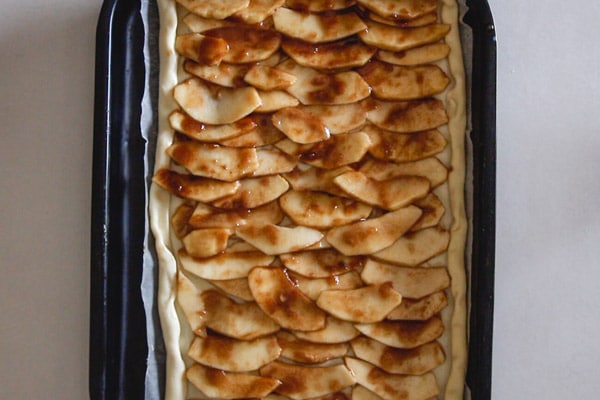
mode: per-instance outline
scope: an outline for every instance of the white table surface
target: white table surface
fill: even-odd
[[[599,368],[600,294],[600,199],[600,46],[596,43],[600,33],[600,3],[581,0],[557,1],[490,0],[495,17],[499,43],[498,84],[498,153],[496,298],[494,344],[493,399],[596,399],[600,390]],[[95,28],[101,1],[62,0],[49,2],[30,0],[0,0],[0,237],[0,399],[46,399],[79,400],[88,398],[89,248]]]

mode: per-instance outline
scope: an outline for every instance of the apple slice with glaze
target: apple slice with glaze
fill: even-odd
[[[282,41],[282,47],[283,51],[299,64],[308,67],[319,69],[332,70],[364,66],[378,50],[376,48],[366,45],[358,40],[350,39],[327,43],[314,44],[300,40],[287,38]]]
[[[411,19],[391,18],[385,18],[372,11],[364,10],[370,20],[387,25],[399,28],[411,28],[424,26],[432,24],[438,22],[438,16],[436,11],[427,13]]]
[[[221,228],[209,228],[205,229],[198,229],[192,231],[181,240],[186,250],[187,254],[193,257],[200,258],[211,257],[225,250],[227,246],[229,237],[233,234],[232,230]]]
[[[429,193],[426,197],[416,200],[414,204],[423,210],[423,215],[411,229],[412,232],[435,226],[439,223],[445,213],[445,208],[442,202],[434,193]]]
[[[367,133],[372,144],[368,151],[374,157],[385,161],[406,162],[415,161],[426,158],[441,153],[447,145],[447,141],[438,130],[427,130],[411,133],[399,133],[387,131],[371,125],[364,127],[364,132]]]
[[[355,324],[356,329],[366,336],[391,347],[406,349],[412,349],[432,341],[440,337],[444,331],[444,324],[438,315],[426,321],[385,321],[369,324]]]
[[[337,105],[326,105],[300,106],[301,109],[309,113],[322,121],[324,125],[328,128],[331,134],[339,134],[351,131],[361,127],[366,122],[366,109],[360,101],[356,103]]]
[[[257,92],[261,100],[261,105],[255,109],[255,112],[260,113],[270,113],[284,108],[297,106],[299,103],[298,99],[291,95],[285,91],[281,90],[274,90],[268,91],[258,90]]]
[[[208,280],[226,280],[247,277],[252,268],[258,265],[270,265],[275,258],[258,251],[234,252],[227,252],[206,258],[193,258],[184,251],[179,251],[179,261],[183,269],[195,275]]]
[[[277,51],[281,42],[281,35],[273,30],[265,29],[260,29],[254,27],[239,25],[215,28],[201,33],[206,36],[223,39],[229,46],[229,51],[223,56],[222,61],[235,64],[241,64],[258,62],[267,59]]]
[[[416,132],[433,129],[448,123],[448,119],[443,102],[437,99],[426,99],[403,102],[391,102],[371,99],[370,104],[370,108],[367,112],[367,119],[378,127],[392,132],[407,133]]]
[[[355,270],[347,273],[325,278],[308,278],[301,275],[288,272],[288,276],[298,287],[305,294],[312,300],[317,300],[322,292],[328,290],[343,290],[356,289],[363,286],[360,276]]]
[[[368,26],[353,12],[346,13],[318,14],[305,13],[282,7],[276,10],[273,15],[273,19],[276,30],[288,36],[296,38],[309,42],[316,43],[329,42],[344,38],[365,30]]]
[[[390,320],[411,320],[422,321],[427,320],[443,310],[448,304],[448,299],[446,293],[443,291],[439,291],[419,299],[414,299],[404,298],[401,304],[388,314],[387,318]]]
[[[447,250],[450,238],[449,232],[437,226],[436,227],[428,228],[412,233],[407,234],[399,239],[390,246],[372,255],[377,259],[395,264],[411,266],[416,266]]]
[[[368,159],[358,170],[370,178],[378,180],[385,180],[401,176],[418,176],[426,178],[430,181],[432,189],[437,187],[446,181],[448,176],[448,171],[444,164],[439,161],[436,157],[429,157],[419,160],[398,163],[394,162],[387,162],[375,159]]]
[[[253,398],[261,398],[266,396],[281,384],[279,380],[272,378],[258,376],[251,374],[228,372],[208,367],[203,366],[199,364],[195,364],[186,370],[186,378],[197,388],[203,393],[210,398],[228,399]]]
[[[232,296],[245,301],[252,302],[254,301],[254,299],[249,288],[248,282],[246,278],[237,278],[239,279],[221,280],[211,280],[210,283],[225,293]]]
[[[188,27],[191,32],[201,33],[212,29],[217,28],[228,26],[232,26],[236,24],[231,21],[227,20],[210,18],[206,18],[199,15],[192,13],[188,13],[190,14],[185,15],[183,19],[184,24]]]
[[[237,209],[235,210],[215,208],[203,203],[198,203],[189,218],[189,225],[197,229],[208,228],[223,228],[234,229],[241,225],[260,222],[277,224],[282,220],[284,216],[277,202],[272,202],[253,209]]]
[[[225,2],[218,0],[208,0],[204,1],[190,0],[176,0],[179,4],[191,12],[205,18],[224,19],[248,7],[250,0],[232,0]]]
[[[170,124],[173,129],[193,139],[203,142],[217,142],[234,138],[249,132],[256,128],[257,124],[254,118],[249,117],[243,118],[231,124],[219,125],[210,125],[195,120],[181,111],[177,110],[170,114],[169,119]]]
[[[293,171],[283,175],[295,191],[320,191],[339,196],[346,196],[346,193],[341,190],[333,183],[333,179],[342,173],[353,170],[348,166],[343,166],[329,170],[316,168],[297,168]]]
[[[245,82],[258,89],[265,90],[273,90],[284,89],[292,85],[296,81],[296,77],[293,75],[282,71],[273,67],[266,65],[257,64],[251,67],[247,72],[243,78]]]
[[[180,271],[177,275],[177,303],[185,315],[190,327],[195,334],[199,336],[205,336],[208,317],[204,311],[204,303],[202,297],[203,292],[209,289],[208,284],[201,282],[198,286]]]
[[[232,88],[243,86],[243,79],[249,67],[245,65],[239,65],[222,62],[217,65],[203,65],[190,60],[185,60],[183,64],[184,70],[189,73],[206,81],[222,86]]]
[[[369,45],[385,50],[396,52],[406,50],[428,44],[437,42],[445,37],[450,30],[450,25],[444,24],[433,24],[421,27],[407,28],[398,28],[366,20],[367,29],[358,34],[362,41]]]
[[[335,250],[329,249],[324,250],[304,251],[295,253],[285,254],[281,254],[279,257],[281,261],[288,269],[308,278],[329,278],[333,276],[337,276],[348,272],[362,269],[366,261],[366,257],[362,256],[356,256],[350,257],[342,254]]]
[[[419,65],[432,63],[443,59],[447,57],[450,51],[450,47],[445,43],[435,43],[426,45],[399,52],[391,52],[383,50],[379,50],[376,54],[375,57],[380,60],[392,64],[406,66]]]
[[[199,33],[189,33],[176,36],[175,49],[180,55],[197,63],[202,65],[213,66],[219,65],[229,51],[229,46],[225,40],[219,38],[209,37]]]
[[[292,332],[297,338],[315,343],[342,343],[347,342],[358,336],[360,333],[351,322],[343,321],[335,318],[331,316],[327,316],[324,328],[316,331],[306,332],[296,331]]]
[[[249,5],[245,8],[233,14],[233,19],[238,19],[248,24],[257,24],[265,20],[273,14],[275,10],[284,4],[285,0],[250,0]]]
[[[349,347],[346,343],[327,344],[313,343],[299,339],[292,334],[281,330],[277,335],[277,341],[282,350],[281,356],[296,362],[313,364],[320,363],[336,358],[344,356],[347,352]]]
[[[223,197],[211,203],[216,207],[230,209],[246,209],[255,208],[263,205],[275,200],[288,190],[289,185],[285,179],[278,175],[268,176],[256,178],[243,179],[239,181],[240,187],[237,192],[230,196]]]
[[[323,234],[317,230],[302,226],[290,227],[285,227],[272,224],[262,224],[250,224],[239,227],[236,231],[236,235],[260,250],[266,254],[274,255],[288,253],[301,250],[317,242],[323,238]]]
[[[153,176],[153,181],[164,189],[179,197],[204,202],[210,202],[234,194],[239,190],[241,186],[239,182],[226,182],[185,174],[180,174],[174,171],[166,169],[161,169]]]
[[[290,172],[297,166],[297,160],[293,157],[276,149],[267,149],[261,148],[256,150],[258,166],[251,176],[257,177],[260,176],[273,175]]]

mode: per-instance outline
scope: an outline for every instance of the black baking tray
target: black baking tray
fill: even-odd
[[[92,400],[128,400],[145,399],[148,350],[145,312],[141,294],[142,268],[147,248],[144,238],[148,230],[145,204],[148,198],[145,163],[154,156],[140,127],[145,80],[148,73],[143,48],[148,39],[141,16],[142,0],[106,0],[102,7],[97,29],[96,56],[92,211],[89,392]],[[472,227],[473,246],[470,282],[469,360],[467,383],[473,400],[491,399],[492,334],[494,281],[496,149],[495,105],[496,87],[496,38],[492,16],[486,0],[468,0],[469,10],[464,20],[473,30],[473,70],[468,83],[470,89],[473,180]],[[155,11],[155,4],[151,1],[146,5]]]

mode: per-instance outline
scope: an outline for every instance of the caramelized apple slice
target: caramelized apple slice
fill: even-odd
[[[338,69],[356,67],[362,66],[368,62],[378,49],[368,46],[357,40],[345,40],[328,43],[315,44],[295,39],[284,39],[282,43],[282,49],[286,53],[295,61],[299,64],[308,67],[319,69]]]
[[[283,132],[288,138],[297,143],[303,144],[319,142],[328,139],[330,135],[330,131],[319,118],[300,108],[283,108],[272,116],[272,122],[275,127]]]
[[[285,0],[285,6],[289,8],[301,11],[319,12],[340,10],[348,8],[352,6],[356,3],[356,0]]]
[[[270,393],[282,383],[276,379],[241,373],[233,373],[202,366],[198,364],[195,364],[186,371],[186,378],[197,388],[203,393],[210,398],[228,399],[253,398],[262,398]]]
[[[190,358],[197,362],[206,366],[227,371],[238,372],[251,371],[259,368],[273,361],[278,358],[282,350],[274,336],[270,336],[246,341],[242,341],[226,337],[211,335],[204,337],[195,337],[187,353]]]
[[[288,190],[289,186],[286,180],[278,175],[249,179],[244,179],[240,181],[240,188],[234,195],[225,197],[211,203],[217,207],[230,209],[235,208],[237,209],[242,208],[247,209],[259,207],[276,199]]]
[[[233,89],[229,88],[210,88],[198,78],[191,78],[175,86],[173,94],[175,100],[190,116],[198,121],[210,124],[226,124],[234,122],[246,116],[261,105],[261,100],[256,90],[251,87],[246,87]]]
[[[425,268],[401,267],[382,263],[369,259],[366,263],[361,274],[363,281],[369,284],[374,284],[386,282],[392,282],[394,288],[398,291],[405,297],[417,299],[446,288],[450,286],[450,278],[447,269],[442,267],[429,267]]]
[[[352,400],[383,400],[380,396],[362,386],[358,384],[353,387],[352,392]],[[436,399],[438,398],[434,399],[432,400],[438,400]]]
[[[325,278],[307,278],[298,274],[294,274],[288,271],[288,274],[302,292],[306,294],[311,300],[316,300],[323,291],[330,290],[338,290],[355,289],[362,286],[362,282],[359,274],[355,270],[347,273]]]
[[[366,336],[392,347],[398,348],[411,349],[432,341],[440,337],[444,331],[444,326],[440,317],[436,316],[426,321],[384,321],[372,324],[355,324],[355,327]]]
[[[355,383],[355,379],[347,368],[342,364],[324,367],[309,367],[298,365],[294,365],[275,361],[261,368],[259,373],[263,376],[267,376],[281,381],[283,383],[276,388],[276,392],[294,399],[305,399],[325,395],[342,389]]]
[[[193,257],[201,258],[214,256],[226,249],[228,240],[232,233],[232,231],[228,229],[218,228],[210,228],[208,229],[202,229],[194,230],[182,239],[183,244],[188,254]]]
[[[430,183],[426,178],[415,176],[402,176],[383,181],[378,181],[370,178],[359,172],[353,171],[339,175],[334,179],[334,183],[343,190],[352,196],[366,203],[373,205],[378,206],[387,210],[395,210],[403,207],[409,205],[416,200],[425,197],[430,189]]]
[[[313,331],[321,329],[325,326],[326,315],[305,295],[297,288],[281,268],[256,267],[252,270],[248,277],[250,289],[257,303],[265,313],[275,320],[284,328],[302,331]]]
[[[211,284],[229,295],[236,297],[239,299],[252,302],[254,299],[250,291],[247,279],[245,278],[237,278],[239,279],[221,280],[210,280]]]
[[[293,189],[297,191],[321,191],[336,195],[344,196],[346,194],[333,183],[333,179],[340,174],[353,169],[347,166],[343,166],[330,170],[325,170],[316,168],[300,169],[296,169],[290,173],[284,174],[285,179],[289,182]]]
[[[172,229],[175,234],[177,238],[181,239],[186,235],[192,230],[192,226],[189,225],[189,221],[194,210],[194,206],[192,204],[184,203],[179,206],[171,216],[170,222]]]
[[[395,27],[404,28],[419,27],[432,24],[437,22],[438,16],[436,11],[430,12],[422,15],[415,18],[410,19],[396,18],[385,18],[371,11],[366,11],[370,20]]]
[[[331,359],[341,357],[346,354],[348,347],[347,343],[331,344],[321,344],[313,343],[298,339],[293,335],[284,331],[280,331],[277,335],[277,341],[282,350],[281,356],[293,361],[304,363],[321,363]]]
[[[179,261],[183,269],[205,279],[212,280],[226,280],[247,277],[251,269],[258,265],[269,265],[275,258],[256,251],[254,252],[244,252],[224,253],[208,258],[200,259],[194,258],[183,252],[179,252]]]
[[[414,204],[423,210],[423,215],[411,229],[411,231],[416,231],[435,226],[439,223],[445,212],[445,208],[442,202],[434,193],[430,193],[425,197],[414,202]]]
[[[219,143],[229,147],[260,147],[275,143],[285,138],[285,135],[280,131],[274,127],[271,121],[271,115],[266,115],[256,114],[252,116],[252,120],[256,125],[253,129],[231,139],[222,141]]]
[[[442,152],[448,142],[438,130],[428,130],[407,134],[385,131],[373,126],[367,126],[364,131],[369,135],[372,145],[369,149],[369,153],[373,156],[377,158],[389,161],[403,162],[420,160]]]
[[[296,167],[297,163],[296,159],[276,149],[257,149],[257,155],[258,167],[251,175],[256,177],[260,176],[271,175],[290,172]]]
[[[183,66],[185,71],[193,75],[218,85],[231,88],[236,87],[243,86],[243,80],[244,76],[248,70],[248,67],[244,65],[240,65],[230,64],[222,62],[217,65],[205,65],[199,64],[190,60],[185,60]]]
[[[435,62],[443,59],[447,57],[450,51],[450,47],[445,43],[435,43],[403,51],[397,52],[391,52],[380,50],[376,53],[376,58],[382,61],[392,64],[404,66],[421,65]]]
[[[316,230],[301,226],[291,227],[284,227],[272,224],[250,224],[238,228],[235,234],[243,239],[266,254],[282,254],[297,251],[305,248],[317,242],[323,237],[322,233]]]
[[[243,209],[227,210],[217,209],[202,203],[198,204],[189,218],[189,223],[192,227],[200,229],[203,228],[223,228],[234,229],[242,225],[252,223],[271,223],[278,224],[283,218],[283,214],[277,202],[272,202],[263,206],[252,209]]]
[[[225,2],[218,0],[196,1],[198,0],[176,0],[178,3],[191,12],[205,18],[223,19],[243,9],[247,8],[249,4],[249,0],[233,0]]]
[[[360,102],[356,103],[341,105],[330,105],[302,106],[301,108],[305,111],[311,114],[322,121],[332,134],[346,133],[362,126],[366,120],[366,109]]]
[[[283,5],[285,0],[250,0],[248,7],[245,8],[235,13],[234,17],[243,21],[247,24],[256,24],[263,21],[273,14],[275,10]]]
[[[338,290],[326,290],[321,293],[317,300],[317,305],[331,315],[340,319],[361,323],[371,323],[378,322],[384,319],[388,313],[401,303],[402,299],[401,294],[394,290],[390,282],[382,284],[372,285],[356,289]]]
[[[424,262],[446,250],[448,246],[450,237],[449,232],[439,227],[432,227],[408,234],[398,240],[390,246],[374,254],[374,257],[380,260],[402,265],[415,266]]]
[[[203,65],[207,65],[211,66],[218,65],[229,51],[229,47],[226,41],[220,38],[208,37],[199,33],[188,33],[190,34],[177,35],[175,43],[175,50],[182,56]]]
[[[282,109],[282,108],[293,107],[297,106],[299,104],[298,99],[284,91],[280,90],[266,91],[259,90],[258,93],[261,99],[262,104],[254,111],[262,113],[268,113]]]
[[[235,25],[237,26],[231,26],[216,28],[203,32],[204,36],[215,37],[225,40],[229,46],[229,50],[224,56],[222,60],[229,63],[238,64],[257,62],[268,58],[277,51],[281,42],[281,38],[280,34],[272,30],[264,29],[260,29],[248,26]]]
[[[257,64],[250,68],[244,77],[244,80],[249,84],[259,89],[266,90],[271,90],[284,89],[292,85],[296,80],[295,76],[270,66]]]
[[[428,320],[447,306],[448,302],[447,296],[444,291],[439,291],[419,299],[412,299],[404,298],[401,304],[388,314],[387,318],[391,320],[416,320],[421,321]]]
[[[386,162],[378,160],[368,160],[360,167],[359,171],[372,179],[381,180],[385,180],[400,176],[418,176],[426,178],[430,181],[432,189],[437,187],[447,180],[448,174],[447,168],[435,157],[429,157],[423,159],[409,162],[395,163]]]
[[[363,268],[367,258],[363,256],[356,256],[352,257],[346,256],[334,250],[316,250],[314,251],[307,251],[288,254],[281,254],[279,257],[282,263],[289,269],[308,278],[328,278]]]
[[[346,357],[345,362],[347,366],[353,373],[358,383],[379,396],[385,400],[398,400],[398,393],[402,393],[406,400],[428,399],[439,394],[439,390],[435,376],[431,373],[417,376],[389,374],[378,368],[366,362],[350,357]]]
[[[206,334],[207,317],[204,311],[204,306],[202,298],[202,293],[207,288],[199,288],[188,278],[183,273],[179,272],[177,275],[177,303],[183,311],[192,330],[196,335],[203,336]]]
[[[193,13],[188,13],[183,19],[183,21],[190,31],[200,33],[216,28],[234,25],[234,22],[226,20],[209,18],[205,18]]]
[[[383,17],[393,19],[412,19],[436,11],[438,3],[436,0],[357,0],[359,4]]]
[[[324,328],[316,331],[306,332],[295,331],[293,333],[297,338],[315,343],[343,343],[351,340],[361,333],[356,329],[352,323],[346,321],[342,321],[328,315]]]
[[[427,44],[434,43],[444,38],[450,30],[450,25],[442,24],[434,24],[421,27],[409,28],[398,28],[366,20],[367,30],[359,33],[359,37],[367,44],[382,49],[396,52],[406,50]]]
[[[407,231],[420,218],[422,211],[418,208],[414,206],[408,206],[385,214],[379,217],[331,229],[326,236],[329,243],[345,255],[372,254],[391,245]]]
[[[445,124],[449,121],[442,101],[435,99],[426,99],[403,102],[389,102],[373,100],[373,106],[367,113],[367,119],[380,128],[395,132],[405,133],[422,131],[435,128]]]
[[[176,196],[193,200],[205,202],[209,202],[236,193],[240,187],[239,182],[226,182],[178,173],[167,169],[160,169],[153,178],[153,181]]]
[[[312,43],[328,42],[344,38],[365,30],[367,26],[355,13],[314,14],[299,12],[285,8],[279,8],[274,12],[273,17],[275,28],[280,32],[288,36],[297,38]]]
[[[208,125],[195,120],[189,116],[179,111],[175,111],[169,115],[169,121],[172,128],[176,131],[182,133],[191,138],[203,142],[216,142],[237,137],[254,129],[257,125],[253,118],[244,118],[232,124],[220,125]]]
[[[363,219],[367,218],[371,213],[372,207],[349,199],[331,196],[323,193],[308,191],[296,191],[292,190],[281,196],[279,200],[281,207],[285,212],[296,224],[321,229],[328,229],[332,227],[343,225]]]

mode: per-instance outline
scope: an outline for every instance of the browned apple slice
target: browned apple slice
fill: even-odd
[[[234,123],[223,125],[209,125],[195,120],[189,116],[179,111],[175,111],[169,115],[169,121],[172,128],[176,131],[182,133],[191,138],[203,142],[216,142],[233,138],[239,136],[252,130],[258,126],[254,119],[249,117],[241,119]]]
[[[218,228],[209,228],[207,229],[202,229],[194,230],[182,239],[183,244],[188,254],[193,257],[202,258],[214,256],[226,249],[228,240],[232,233],[232,231],[228,229]]]
[[[250,340],[271,334],[279,330],[279,325],[263,312],[256,303],[237,303],[215,290],[209,290],[202,293],[201,297],[204,304],[204,308],[207,322],[206,325],[211,329],[226,336],[243,340]]]
[[[281,196],[279,200],[281,207],[285,212],[296,224],[321,229],[328,229],[332,227],[343,225],[363,219],[367,218],[371,213],[372,207],[349,199],[331,196],[323,193],[308,191],[296,191],[292,190]]]
[[[355,289],[362,286],[362,282],[359,275],[355,270],[347,273],[325,278],[307,278],[298,274],[294,274],[288,271],[288,274],[302,292],[306,294],[311,300],[316,300],[323,291],[328,290],[336,290]]]
[[[448,303],[447,296],[444,291],[439,291],[419,299],[412,299],[404,298],[401,304],[392,311],[387,317],[389,320],[418,320],[423,321],[429,319],[446,307]]]
[[[369,284],[375,284],[391,281],[395,289],[401,293],[404,297],[416,299],[421,298],[437,291],[447,288],[450,284],[450,278],[447,269],[442,267],[429,267],[425,268],[401,267],[382,263],[369,259],[366,263],[361,274],[363,281]]]
[[[372,61],[357,71],[371,87],[375,97],[390,100],[409,100],[429,97],[439,93],[443,92],[448,85],[450,80],[442,70],[438,66],[430,65],[408,67],[402,66],[397,66],[377,61]]]
[[[226,280],[247,277],[251,269],[258,265],[269,265],[275,258],[256,251],[254,252],[246,252],[224,253],[208,258],[200,259],[194,258],[183,252],[179,252],[179,260],[181,265],[185,270],[205,279],[212,280]]]
[[[283,71],[294,75],[297,79],[295,83],[286,89],[291,94],[303,103],[307,105],[316,104],[346,104],[353,103],[368,97],[370,93],[370,89],[368,85],[358,73],[351,71],[328,74],[320,72],[314,69],[302,66],[290,59],[279,64],[277,68]]]
[[[412,19],[396,18],[386,18],[382,17],[374,12],[365,11],[369,19],[373,21],[392,26],[397,27],[404,28],[419,27],[435,23],[439,19],[436,11],[427,13]]]
[[[217,207],[230,209],[235,208],[242,208],[246,209],[259,207],[276,199],[288,190],[289,185],[285,179],[278,175],[264,177],[240,180],[240,188],[234,195],[225,197],[211,203]]]
[[[240,187],[239,182],[224,182],[185,174],[181,174],[167,169],[160,169],[153,178],[153,181],[176,196],[193,200],[205,202],[209,202],[236,193]]]
[[[248,277],[250,289],[257,303],[265,313],[275,320],[284,328],[302,331],[315,331],[325,327],[326,314],[321,310],[293,284],[282,268],[257,267],[252,270]]]
[[[392,374],[415,375],[421,375],[432,370],[443,363],[445,359],[445,355],[439,343],[437,342],[432,342],[413,349],[401,349],[390,347],[373,340],[364,337],[360,337],[352,340],[351,345],[356,357],[375,365]]]
[[[282,350],[281,356],[293,361],[304,363],[321,363],[331,359],[341,357],[347,353],[348,347],[347,343],[331,344],[318,344],[298,339],[293,335],[284,331],[280,331],[277,335],[277,340]]]
[[[230,64],[222,62],[217,65],[202,65],[190,60],[185,60],[183,66],[185,71],[193,75],[221,86],[233,88],[243,86],[243,79],[249,67],[241,65]]]
[[[379,217],[370,219],[331,229],[326,236],[329,243],[338,250],[346,255],[372,254],[391,245],[401,236],[420,218],[422,211],[418,208],[414,206],[408,206],[385,214]]]
[[[279,8],[274,12],[273,17],[275,28],[280,32],[288,36],[304,40],[308,42],[315,43],[328,42],[344,38],[365,30],[367,25],[354,13],[313,14],[295,11],[291,9],[283,8]]]
[[[319,142],[330,138],[330,131],[319,118],[301,108],[293,107],[289,108],[284,108],[276,112],[272,117],[272,122],[275,127],[283,132],[288,138],[297,143],[303,144]]]
[[[445,212],[445,208],[442,202],[434,193],[430,193],[425,197],[414,202],[414,204],[423,210],[423,215],[411,229],[411,231],[415,231],[435,226],[439,223]]]
[[[249,0],[232,0],[225,2],[218,0],[209,0],[205,1],[191,0],[176,0],[178,3],[191,12],[205,18],[223,19],[243,9],[247,8],[249,4]]]
[[[291,172],[297,165],[297,160],[293,157],[276,149],[257,149],[257,155],[258,167],[252,174],[254,177]]]
[[[252,87],[234,88],[236,89],[215,87],[210,88],[198,78],[191,78],[175,86],[173,97],[186,113],[198,121],[210,124],[226,124],[234,122],[246,116],[261,105],[261,100],[256,90]]]
[[[412,19],[433,12],[437,10],[438,2],[435,0],[357,0],[359,4],[383,17],[393,19]]]
[[[198,287],[189,279],[183,273],[179,272],[177,275],[177,303],[183,311],[192,330],[195,334],[201,336],[205,335],[205,331],[208,320],[205,312],[202,297],[202,293],[207,289],[205,288]]]
[[[194,210],[194,206],[191,204],[184,203],[179,206],[171,216],[170,222],[172,229],[175,234],[177,238],[181,239],[186,235],[192,230],[192,226],[189,225],[189,221]]]
[[[365,264],[367,258],[363,256],[356,256],[352,257],[346,256],[334,250],[325,249],[327,250],[306,251],[288,254],[281,254],[279,257],[282,263],[289,269],[308,278],[328,278],[339,275],[362,268]]]
[[[254,299],[250,291],[247,279],[245,278],[237,278],[239,279],[221,280],[213,280],[209,282],[216,287],[229,295],[236,297],[239,299],[252,302]]]
[[[432,341],[440,337],[444,331],[444,325],[440,317],[436,316],[426,321],[384,321],[372,324],[355,324],[355,327],[363,334],[386,345],[397,348],[411,349]]]
[[[362,386],[358,384],[353,387],[352,392],[352,400],[383,400],[380,396]],[[437,399],[432,399],[435,400]]]
[[[367,30],[360,32],[359,36],[365,43],[382,49],[396,52],[406,50],[427,44],[434,43],[444,38],[450,30],[450,25],[442,24],[434,24],[420,27],[410,28],[399,28],[386,25],[371,21],[365,21],[367,26]]]
[[[307,332],[293,331],[294,335],[300,339],[315,343],[343,343],[351,340],[360,334],[353,324],[349,322],[340,320],[330,316],[328,316],[324,328],[316,331]]]
[[[337,135],[332,136],[327,140],[313,144],[306,144],[302,145],[286,139],[277,143],[276,147],[289,154],[297,157],[300,161],[320,168],[329,169],[333,169],[359,161],[360,161],[371,145],[368,135],[362,132],[356,132]]]
[[[293,107],[297,106],[299,104],[298,99],[286,92],[281,90],[265,91],[259,90],[258,93],[261,99],[262,104],[254,111],[262,113],[268,113],[282,109],[282,108]]]
[[[186,378],[197,388],[203,393],[210,398],[228,399],[253,398],[262,398],[270,393],[282,383],[276,379],[249,374],[228,372],[203,366],[199,364],[195,364],[186,371]]]
[[[231,147],[260,147],[275,143],[285,138],[284,134],[272,125],[270,114],[254,114],[251,118],[256,125],[253,129],[231,139],[222,141],[219,143]]]
[[[424,262],[446,250],[448,246],[450,237],[449,232],[437,226],[436,227],[428,228],[412,233],[410,233],[399,239],[392,245],[374,254],[374,257],[380,260],[402,265],[415,266]]]
[[[323,238],[318,242],[316,242],[316,243],[305,248],[304,250],[309,251],[318,250],[331,249],[332,246],[327,242],[325,238]]]
[[[372,145],[369,149],[369,153],[374,157],[388,161],[403,162],[414,161],[426,158],[439,153],[446,147],[447,141],[438,130],[428,130],[406,134],[386,131],[373,126],[368,126],[363,130],[369,135]]]
[[[382,61],[392,64],[406,66],[427,64],[441,60],[447,57],[450,51],[450,47],[445,43],[434,43],[404,51],[396,52],[391,52],[380,50],[376,53],[376,58]]]
[[[435,99],[425,99],[405,102],[391,102],[372,100],[373,106],[367,113],[367,119],[380,128],[395,132],[407,133],[421,131],[436,128],[447,123],[448,118],[442,101]]]
[[[277,51],[281,42],[281,38],[280,34],[272,30],[264,29],[260,29],[248,26],[236,25],[216,28],[203,32],[203,35],[223,39],[229,46],[229,50],[224,56],[222,60],[229,63],[238,64],[257,62],[268,58]]]
[[[291,227],[284,227],[273,224],[250,224],[239,227],[236,231],[236,235],[243,239],[266,254],[282,254],[297,251],[305,248],[321,240],[323,234],[317,230],[301,226]]]
[[[227,26],[231,26],[235,24],[234,22],[227,20],[209,18],[205,18],[193,13],[188,13],[183,19],[183,21],[190,31],[200,33],[216,28]]]
[[[308,67],[319,69],[338,69],[356,67],[362,66],[370,60],[378,49],[364,44],[360,41],[351,39],[327,43],[314,44],[300,40],[287,38],[282,41],[282,49],[295,61],[299,64]]]
[[[341,173],[352,170],[349,166],[344,166],[330,170],[325,170],[316,168],[300,169],[298,168],[291,172],[283,175],[295,191],[321,191],[336,195],[344,196],[346,194],[333,183],[333,179]]]
[[[275,10],[283,5],[285,0],[250,0],[248,7],[237,12],[233,15],[235,18],[243,21],[247,24],[256,24],[263,21],[273,14]]]
[[[305,11],[318,12],[340,10],[348,8],[356,4],[356,0],[285,0],[285,6],[289,8],[301,11]]]
[[[176,51],[182,56],[203,65],[207,65],[211,66],[218,65],[229,51],[229,46],[225,40],[219,38],[209,37],[199,33],[191,33],[187,34],[179,35],[176,38],[175,47]]]
[[[253,86],[259,89],[266,90],[271,90],[284,89],[292,85],[296,80],[295,76],[270,66],[257,64],[251,67],[245,75],[244,77],[244,81]]]
[[[326,290],[321,293],[317,300],[317,305],[330,314],[340,319],[361,323],[371,323],[378,322],[384,319],[388,313],[401,303],[402,299],[401,294],[394,290],[391,283],[372,285],[356,289],[336,290]]]
[[[225,209],[219,209],[200,203],[196,206],[189,218],[189,224],[193,227],[198,229],[205,228],[223,228],[234,229],[242,225],[250,223],[271,223],[278,224],[283,218],[283,214],[277,202],[272,202],[263,206],[252,209],[237,209],[233,210]]]
[[[423,158],[425,159],[408,162],[396,163],[386,162],[378,160],[368,160],[360,167],[359,171],[371,178],[379,180],[385,180],[405,175],[426,177],[430,182],[433,189],[445,182],[448,176],[448,170],[436,157]]]
[[[227,371],[238,372],[250,371],[255,370],[273,361],[278,358],[282,350],[275,336],[270,336],[246,341],[242,341],[226,337],[211,335],[204,337],[195,337],[187,353],[190,358],[197,362],[206,366]]]
[[[349,357],[345,357],[345,362],[347,366],[353,373],[358,383],[379,396],[385,400],[397,400],[400,392],[403,398],[409,400],[428,399],[439,394],[439,389],[435,377],[432,373],[428,373],[418,376],[390,374],[364,361]]]
[[[402,176],[382,181],[369,178],[360,172],[352,171],[337,176],[334,180],[335,184],[350,195],[366,203],[373,205],[378,206],[387,210],[395,210],[401,208],[410,204],[416,200],[425,197],[430,189],[430,183],[426,178],[415,176]]]
[[[366,110],[361,102],[342,105],[330,105],[302,106],[301,108],[322,121],[332,134],[346,133],[362,126],[366,120]]]
[[[295,365],[274,361],[260,369],[260,375],[267,376],[278,380],[283,383],[275,389],[276,392],[294,399],[303,399],[312,398],[325,395],[342,389],[355,383],[355,379],[347,368],[342,364],[324,367],[308,367],[299,365]]]

